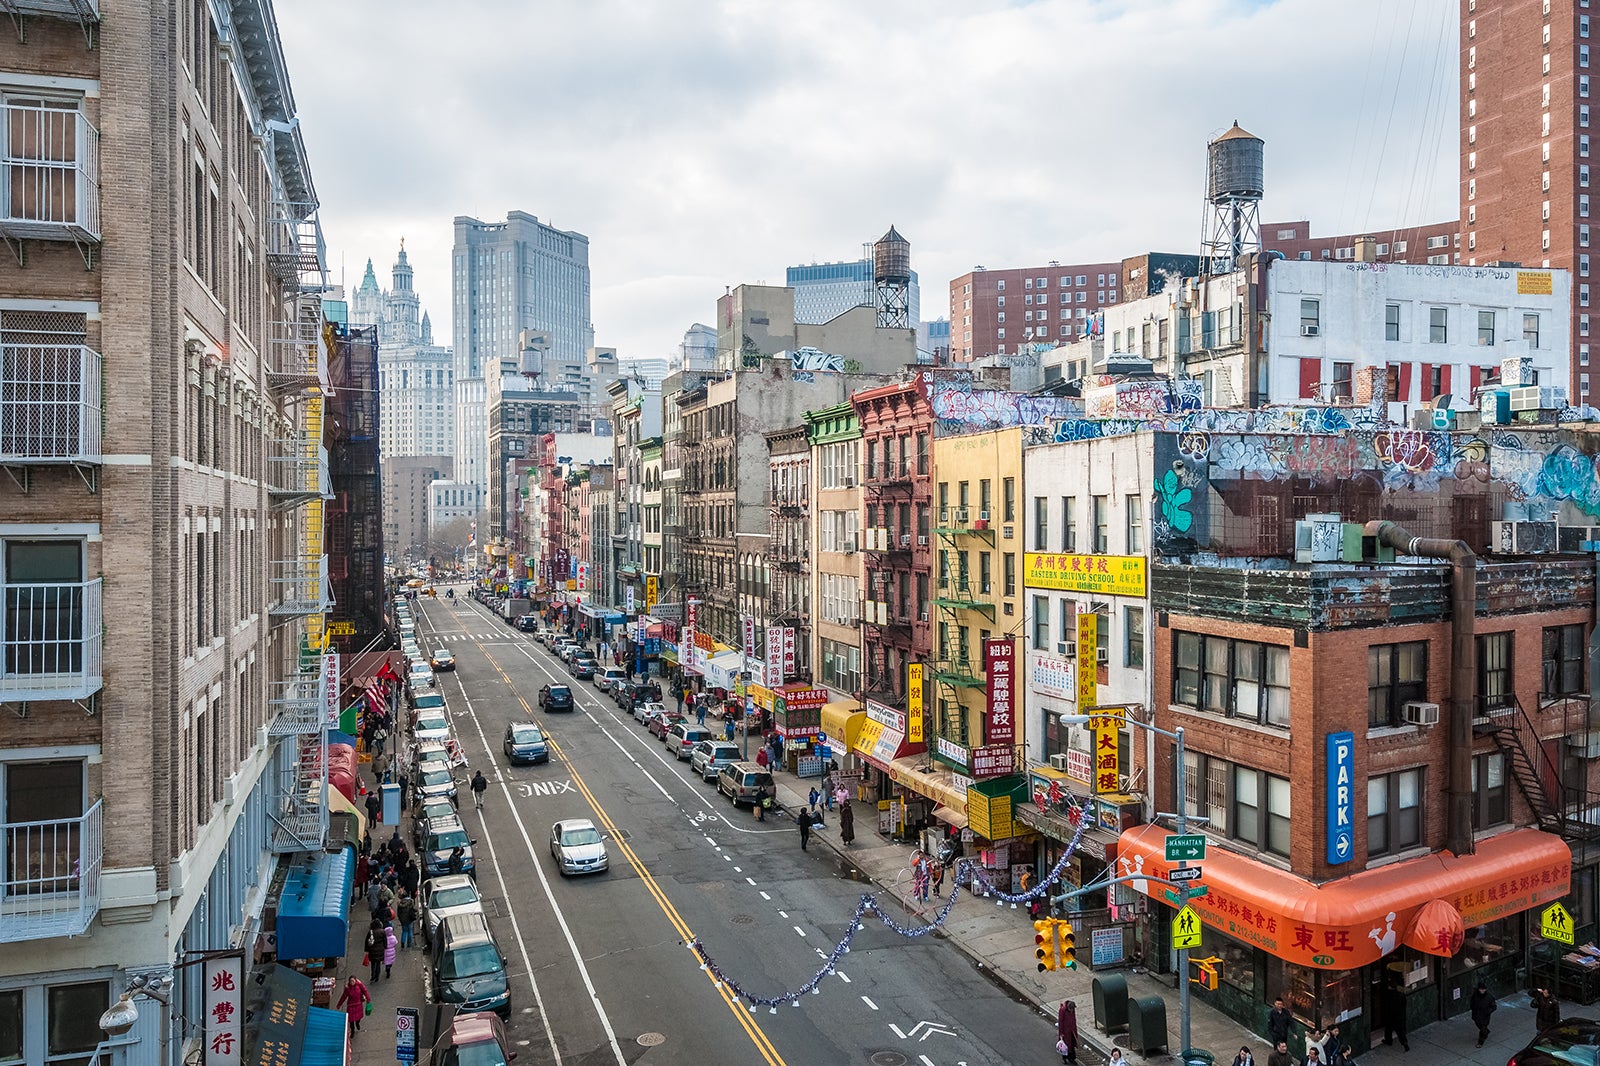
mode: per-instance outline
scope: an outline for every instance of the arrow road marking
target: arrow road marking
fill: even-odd
[[[891,1022],[889,1026],[901,1040],[906,1040],[916,1036],[921,1032],[918,1042],[923,1042],[931,1036],[936,1035],[944,1035],[957,1036],[956,1032],[940,1023],[929,1021],[920,1021],[908,1031],[903,1031]]]

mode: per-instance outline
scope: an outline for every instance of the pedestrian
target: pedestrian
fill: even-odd
[[[811,833],[811,818],[809,810],[802,810],[797,817],[799,828],[802,851],[807,850]]]
[[[1127,1061],[1120,1047],[1113,1047],[1107,1059],[1107,1066],[1127,1066]]]
[[[1484,1046],[1490,1031],[1490,1022],[1492,1014],[1497,1008],[1497,1002],[1483,981],[1479,981],[1469,1003],[1470,1016],[1478,1031],[1476,1047],[1480,1048]]]
[[[1268,1013],[1267,1028],[1268,1035],[1275,1046],[1278,1042],[1288,1043],[1292,1022],[1292,1017],[1285,1005],[1284,999],[1280,996],[1275,998],[1273,1009]]]
[[[1075,1063],[1077,1059],[1077,1050],[1078,1034],[1075,1002],[1071,1000],[1064,1000],[1058,1010],[1057,1026],[1058,1040],[1056,1048],[1061,1055],[1063,1063]]]
[[[1384,1045],[1391,1045],[1397,1035],[1403,1049],[1409,1051],[1407,1024],[1407,1005],[1401,977],[1398,972],[1386,969],[1381,999],[1384,1018]]]
[[[477,770],[472,778],[470,787],[474,795],[475,806],[478,811],[483,810],[483,796],[489,785],[481,770]]]
[[[725,723],[724,731],[726,740],[730,742],[734,741],[735,731],[735,724],[732,719],[728,719]],[[701,710],[701,720],[703,723],[704,709],[703,704]]]
[[[355,870],[355,876],[351,901],[353,903],[364,895],[370,872],[370,860],[368,855],[362,854],[358,859]]]
[[[345,1009],[349,1026],[349,1036],[361,1029],[361,1023],[371,1001],[371,995],[367,988],[353,973],[348,978],[336,1006]]]
[[[1254,1066],[1254,1062],[1252,1054],[1248,1046],[1242,1046],[1240,1050],[1235,1056],[1232,1061],[1232,1066]]]
[[[853,806],[845,805],[841,808],[840,819],[840,837],[844,844],[849,845],[853,843],[854,835],[854,827]]]
[[[401,768],[396,775],[396,781],[399,791],[401,811],[403,811],[409,808],[408,780],[408,776],[404,768]]]
[[[1339,1025],[1337,1022],[1328,1027],[1327,1041],[1323,1049],[1323,1057],[1329,1066],[1344,1066],[1352,1052],[1350,1046],[1343,1041]]]
[[[758,766],[765,771],[768,768],[770,761],[767,748],[763,745],[758,751],[755,760]]]
[[[1541,1033],[1560,1024],[1561,1020],[1561,1011],[1558,997],[1547,988],[1535,988],[1532,997],[1532,1004],[1536,1010],[1536,1030]]]
[[[376,792],[369,792],[365,801],[365,807],[368,813],[369,823],[376,825],[382,823],[382,800]]]
[[[464,849],[460,846],[456,846],[451,852],[447,861],[447,872],[454,874],[459,874],[463,872],[464,868]]]
[[[1267,1058],[1267,1066],[1296,1066],[1295,1061],[1290,1054],[1286,1042],[1279,1042]]]
[[[817,806],[821,797],[821,793],[816,786],[812,786],[809,790],[808,795],[808,804],[813,807]]]
[[[1332,1036],[1328,1030],[1318,1027],[1307,1032],[1305,1039],[1305,1052],[1308,1062],[1313,1061],[1313,1055],[1319,1060],[1325,1061],[1327,1057],[1327,1046]]]
[[[408,855],[405,860],[399,872],[399,881],[409,895],[415,897],[418,890],[420,879],[420,870],[414,858]]]
[[[847,789],[842,783],[837,787],[834,798],[841,810],[847,809],[849,802],[849,794]]]
[[[370,831],[363,831],[360,850],[360,853],[365,856],[370,856],[373,846]]]
[[[365,956],[370,968],[370,980],[375,984],[379,979],[386,947],[385,926],[381,920],[375,917],[370,922],[364,945]]]
[[[698,698],[695,702],[697,725],[704,726],[707,713],[707,704],[705,700]],[[731,728],[728,735],[731,740]]]
[[[754,798],[753,809],[755,820],[764,822],[767,802],[767,795],[766,788],[758,788]]]
[[[1323,1061],[1321,1057],[1319,1048],[1315,1046],[1308,1046],[1306,1052],[1305,1066],[1323,1066]]]
[[[946,874],[946,863],[939,858],[930,858],[932,887],[933,895],[939,898],[942,894],[942,889]],[[1031,871],[1024,871],[1022,888],[1025,894],[1028,889],[1028,875]]]
[[[683,709],[685,697],[684,690],[676,690],[677,710],[679,714],[683,714]]]
[[[402,860],[406,852],[406,846],[401,836],[398,824],[386,844],[386,848],[392,861],[397,864]]]
[[[395,930],[391,925],[386,925],[383,930],[385,943],[383,951],[384,973],[385,979],[389,978],[398,952],[399,944],[399,939]]]
[[[835,809],[836,795],[837,787],[832,773],[825,775],[822,791],[825,798],[825,803],[827,810],[831,811]]]
[[[405,948],[410,947],[413,939],[414,924],[417,917],[417,908],[414,896],[409,893],[404,893],[400,898],[397,909],[397,918],[400,928],[400,947]]]

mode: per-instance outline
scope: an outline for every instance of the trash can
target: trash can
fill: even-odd
[[[1092,980],[1092,994],[1094,1023],[1101,1031],[1109,1033],[1127,1028],[1129,1022],[1128,995],[1126,978],[1123,974],[1109,973],[1095,976]]]
[[[1179,1052],[1178,1058],[1179,1066],[1215,1066],[1215,1056],[1208,1051],[1197,1049],[1186,1049]]]
[[[1158,995],[1131,999],[1128,1005],[1128,1028],[1130,1048],[1146,1056],[1156,1050],[1165,1050],[1168,1045],[1166,1025],[1166,1002]]]

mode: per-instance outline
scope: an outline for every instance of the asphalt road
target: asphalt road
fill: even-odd
[[[962,954],[936,937],[903,938],[871,918],[818,992],[774,1012],[737,1003],[684,944],[697,935],[722,969],[759,995],[776,996],[809,982],[843,934],[864,890],[824,847],[802,852],[792,823],[764,824],[732,806],[587,682],[569,681],[579,703],[576,713],[545,715],[535,707],[538,688],[553,681],[569,683],[563,663],[467,597],[454,600],[419,600],[425,651],[443,642],[453,650],[459,667],[440,679],[456,731],[475,769],[483,768],[491,784],[481,816],[463,792],[463,821],[477,838],[478,882],[491,905],[491,925],[509,962],[513,995],[511,1030],[519,1065],[762,1063],[945,1066],[1055,1061],[1053,1024],[991,983]],[[611,861],[608,873],[564,880],[548,852],[550,825],[566,817],[588,817],[603,829]],[[549,764],[510,768],[499,749],[507,721],[538,720],[555,743]]]

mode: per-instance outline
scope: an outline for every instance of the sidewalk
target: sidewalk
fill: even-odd
[[[1126,977],[1129,998],[1156,995],[1166,1001],[1169,1053],[1144,1057],[1130,1051],[1126,1032],[1108,1036],[1095,1028],[1092,1001],[1093,973],[1086,964],[1072,970],[1039,973],[1034,953],[1033,928],[1025,910],[966,896],[952,909],[942,935],[1005,986],[1053,1019],[1064,998],[1077,1001],[1080,1039],[1105,1056],[1113,1045],[1120,1047],[1131,1063],[1178,1063],[1179,1037],[1178,996],[1171,975],[1155,976],[1126,969],[1111,971]],[[1412,1053],[1379,1044],[1359,1058],[1362,1063],[1427,1064],[1443,1062],[1501,1066],[1531,1039],[1536,1025],[1526,994],[1501,999],[1487,1045],[1475,1049],[1476,1030],[1465,1016],[1425,1027],[1411,1035]],[[899,899],[911,915],[937,911],[945,901],[937,897],[922,906],[911,900],[910,867],[913,845],[884,840],[877,832],[878,812],[872,805],[855,801],[855,843],[846,847],[839,838],[837,810],[825,814],[825,827],[811,834],[892,897]],[[1191,1047],[1211,1052],[1221,1066],[1226,1066],[1241,1046],[1250,1046],[1258,1063],[1266,1061],[1267,1037],[1253,1032],[1191,995]],[[813,782],[776,773],[777,799],[790,816],[804,805]],[[1563,1017],[1582,1016],[1584,1008],[1564,1002]],[[1290,1048],[1296,1059],[1302,1058],[1302,1047]]]

